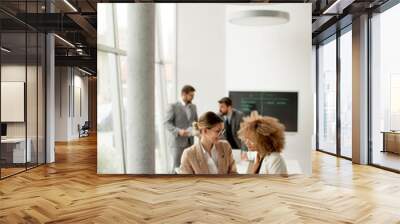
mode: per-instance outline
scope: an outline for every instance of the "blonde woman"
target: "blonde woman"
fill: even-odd
[[[250,173],[257,174],[276,174],[287,175],[287,169],[285,161],[281,154],[284,147],[285,140],[284,129],[284,125],[282,124],[275,118],[266,116],[261,116],[256,113],[252,113],[249,117],[244,118],[244,122],[241,124],[241,128],[238,133],[240,138],[244,141],[250,151],[256,151],[256,157]]]
[[[199,133],[199,141],[190,147],[185,149],[181,158],[180,174],[237,174],[235,162],[232,155],[232,150],[230,144],[224,140],[220,140],[220,138],[224,133],[224,124],[222,118],[212,112],[207,112],[201,116],[198,121],[194,123],[195,131]]]

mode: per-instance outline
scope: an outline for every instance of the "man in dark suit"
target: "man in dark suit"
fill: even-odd
[[[191,104],[194,97],[195,91],[194,87],[189,85],[185,85],[181,91],[181,100],[169,106],[164,124],[171,135],[172,135],[170,147],[172,151],[173,164],[173,168],[179,167],[183,150],[194,144],[194,139],[192,129],[192,123],[198,120],[197,109],[195,104]]]
[[[241,149],[242,147],[242,143],[237,134],[240,128],[240,124],[243,120],[244,114],[241,112],[237,110],[232,107],[232,101],[229,97],[225,97],[218,101],[220,114],[224,118],[225,130],[224,137],[230,144],[233,150],[234,149]]]

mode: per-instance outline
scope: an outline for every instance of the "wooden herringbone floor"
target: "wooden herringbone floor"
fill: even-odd
[[[313,163],[313,177],[292,176],[288,178],[278,177],[217,177],[213,178],[197,177],[184,178],[164,177],[97,176],[96,171],[96,138],[90,137],[80,141],[57,145],[57,163],[40,167],[7,179],[0,181],[0,223],[172,223],[374,223],[400,223],[400,175],[367,166],[352,165],[351,162],[320,153],[315,153]]]

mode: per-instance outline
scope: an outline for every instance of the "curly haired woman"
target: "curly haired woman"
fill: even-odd
[[[250,151],[256,151],[257,153],[252,169],[250,172],[254,174],[276,174],[287,175],[287,169],[285,161],[281,154],[284,147],[285,140],[284,125],[279,122],[276,118],[265,116],[261,116],[256,113],[254,113],[245,118],[238,133],[240,138],[244,141]]]

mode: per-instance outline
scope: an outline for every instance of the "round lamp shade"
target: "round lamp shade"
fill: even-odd
[[[271,10],[246,10],[244,11],[239,11],[232,14],[229,21],[233,24],[244,26],[265,26],[278,25],[286,23],[289,21],[289,13],[281,11]]]

